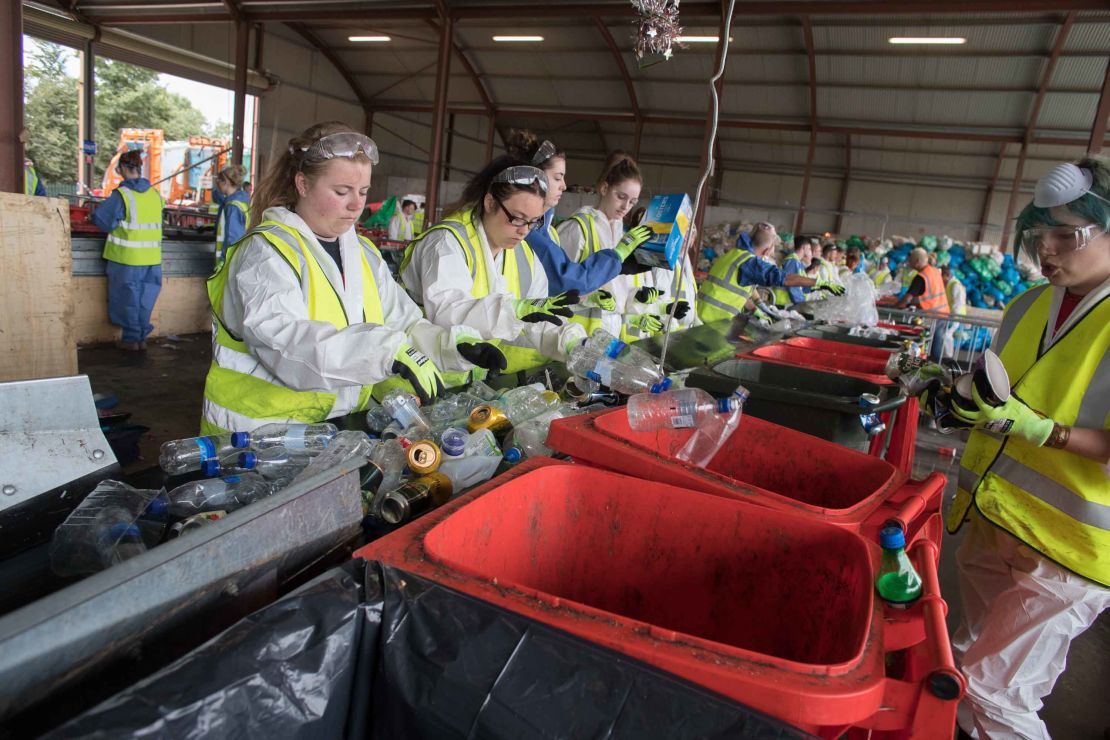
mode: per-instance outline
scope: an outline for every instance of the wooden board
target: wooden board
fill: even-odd
[[[149,338],[211,331],[211,319],[204,277],[163,277],[162,287],[151,318],[154,329]],[[105,277],[73,277],[73,289],[77,305],[81,307],[76,317],[76,342],[82,345],[112,342],[120,338],[120,329],[108,322],[107,293],[107,282]]]
[[[0,192],[0,270],[4,284],[0,297],[0,381],[77,375],[77,358],[72,281],[69,209],[64,200]]]

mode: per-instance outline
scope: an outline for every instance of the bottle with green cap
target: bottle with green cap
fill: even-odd
[[[885,526],[880,531],[880,544],[883,550],[881,564],[876,581],[876,588],[881,598],[892,607],[900,609],[907,608],[922,595],[922,580],[910,561],[905,551],[905,534],[900,526]]]

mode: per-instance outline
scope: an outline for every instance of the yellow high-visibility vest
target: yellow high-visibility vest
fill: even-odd
[[[121,184],[117,189],[124,202],[124,216],[120,223],[107,234],[103,254],[104,259],[121,264],[133,266],[161,265],[162,220],[163,204],[158,191],[152,187],[141,193]]]

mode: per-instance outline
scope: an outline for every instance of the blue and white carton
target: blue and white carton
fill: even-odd
[[[653,234],[649,240],[634,251],[633,256],[640,264],[671,269],[675,269],[684,242],[689,236],[693,220],[693,207],[687,194],[666,194],[653,197],[644,215],[642,224],[652,228]]]

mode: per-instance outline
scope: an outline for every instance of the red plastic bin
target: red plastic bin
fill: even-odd
[[[875,360],[883,363],[884,368],[894,350],[850,344],[832,339],[823,339],[807,337],[791,337],[783,340],[783,344],[809,350],[864,359]]]
[[[626,408],[564,418],[552,422],[547,441],[548,446],[581,462],[641,478],[796,513],[857,531],[871,542],[877,542],[879,529],[887,520],[898,520],[911,537],[932,513],[938,512],[946,479],[936,472],[919,482],[909,481],[908,476],[886,461],[752,416],[744,416],[734,433],[705,469],[678,460],[676,455],[694,431],[687,429],[669,429],[653,432],[635,432],[629,427]]]
[[[808,368],[824,372],[855,377],[880,385],[890,384],[894,382],[885,375],[885,360],[879,361],[870,358],[833,354],[777,342],[758,347],[749,351],[737,353],[738,358],[750,358]]]
[[[874,597],[873,581],[878,554],[853,532],[797,515],[582,466],[537,457],[354,554],[397,567],[640,660],[822,736],[835,737],[853,726],[894,732],[887,737],[907,737],[917,721],[939,722],[950,735],[963,680],[954,668],[940,610],[939,633],[934,615],[943,604],[936,589],[935,560],[921,557],[921,545],[912,550],[932,591],[891,622],[889,642],[883,604]],[[901,670],[891,678],[887,651],[904,648]],[[924,706],[931,710],[928,718],[917,717]]]

